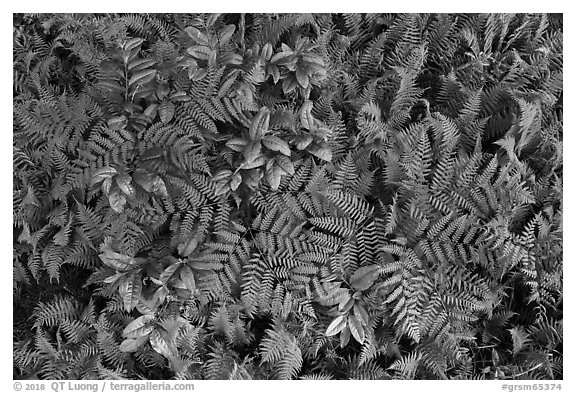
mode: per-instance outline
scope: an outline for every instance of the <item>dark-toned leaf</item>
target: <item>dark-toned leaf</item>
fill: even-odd
[[[369,265],[361,267],[355,271],[350,280],[350,285],[355,289],[359,291],[363,291],[371,287],[374,283],[379,274],[380,265]]]
[[[309,148],[308,151],[315,156],[325,161],[331,162],[332,158],[332,153],[329,147],[325,146],[323,147]]]
[[[283,155],[278,155],[274,158],[277,164],[286,174],[290,175],[294,175],[295,171],[294,166],[290,158],[287,157]]]
[[[135,59],[132,61],[128,63],[128,70],[134,72],[146,69],[151,67],[156,64],[156,60],[152,58],[138,58],[140,59]]]
[[[196,44],[205,46],[209,46],[209,41],[206,35],[196,28],[194,27],[187,27],[186,26],[185,31]]]

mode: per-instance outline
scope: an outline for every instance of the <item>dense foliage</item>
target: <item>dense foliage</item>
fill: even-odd
[[[513,14],[366,14],[187,14],[43,14],[13,16],[13,212],[14,376],[19,378],[70,379],[562,379],[562,279],[562,17],[557,15]]]

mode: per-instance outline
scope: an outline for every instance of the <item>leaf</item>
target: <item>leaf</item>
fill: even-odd
[[[274,164],[272,165],[266,169],[267,180],[271,187],[274,191],[278,190],[280,184],[282,172],[281,168],[277,165]]]
[[[124,209],[126,202],[127,202],[125,194],[121,194],[116,191],[109,193],[109,202],[112,209],[118,213],[122,213]]]
[[[144,69],[146,70],[139,71],[133,74],[129,81],[129,86],[131,87],[136,84],[141,85],[145,84],[152,81],[155,77],[156,75],[156,70],[150,69]]]
[[[196,28],[194,27],[187,27],[186,26],[185,31],[195,43],[201,45],[205,46],[209,46],[209,41],[206,35]]]
[[[107,123],[109,129],[114,130],[122,130],[126,127],[128,123],[128,118],[124,115],[120,116],[118,116],[110,118]]]
[[[196,248],[198,244],[198,239],[194,238],[196,237],[192,237],[187,241],[183,242],[178,245],[178,249],[179,255],[180,255],[184,257],[188,257]]]
[[[277,164],[286,174],[290,175],[294,175],[295,171],[294,166],[291,160],[287,157],[283,155],[278,155],[274,158]]]
[[[259,156],[254,159],[255,160],[249,161],[245,161],[245,162],[241,164],[240,168],[243,169],[251,169],[259,167],[265,164],[267,159],[263,156]]]
[[[241,185],[242,181],[242,176],[240,173],[236,173],[233,177],[230,183],[230,187],[232,191],[234,191]]]
[[[322,160],[330,162],[332,159],[332,153],[329,147],[325,146],[326,147],[310,148],[308,150],[309,152]]]
[[[172,119],[175,113],[175,108],[173,103],[169,100],[165,100],[159,105],[158,110],[162,123],[165,124],[169,123]]]
[[[313,137],[309,135],[303,137],[299,140],[297,144],[297,149],[299,150],[303,150],[307,148],[312,142],[313,141]]]
[[[309,130],[313,130],[314,126],[314,118],[311,112],[313,108],[313,102],[310,100],[306,100],[302,106],[300,112],[300,120],[302,127]]]
[[[174,356],[174,352],[169,343],[161,333],[160,331],[154,330],[150,336],[150,343],[153,349],[158,353],[166,357],[166,358],[170,358]]]
[[[140,278],[139,273],[135,273],[128,276],[123,279],[119,287],[119,293],[123,300],[124,308],[126,312],[131,312],[135,307],[141,294],[142,288],[142,282]]]
[[[325,335],[329,337],[337,334],[341,332],[346,326],[346,319],[344,315],[340,315],[333,320],[328,327],[325,333]]]
[[[120,176],[116,177],[116,182],[123,193],[131,197],[135,195],[135,190],[133,186],[131,184],[132,179],[129,175],[125,174]]]
[[[298,81],[298,82],[303,88],[307,88],[309,85],[309,77],[306,71],[301,68],[298,68],[296,71],[296,77]]]
[[[209,60],[212,55],[213,55],[213,51],[207,46],[201,45],[198,45],[187,48],[187,52],[193,57],[202,60]]]
[[[363,291],[371,287],[374,283],[379,274],[379,265],[369,265],[361,267],[355,271],[350,280],[350,285],[354,288],[359,291]]]
[[[154,330],[154,325],[149,323],[155,318],[151,315],[147,314],[139,317],[126,326],[122,332],[122,336],[126,338],[139,338],[147,335]]]
[[[141,347],[148,341],[148,336],[143,336],[145,337],[133,338],[128,338],[124,340],[123,341],[120,345],[119,347],[119,351],[127,353],[136,351]]]
[[[347,325],[340,333],[340,347],[343,348],[349,343],[350,337],[350,329]]]
[[[248,144],[250,142],[245,139],[241,138],[233,138],[226,143],[226,146],[233,150],[237,152],[242,152]]]
[[[128,40],[123,43],[122,48],[125,51],[130,51],[135,48],[136,48],[142,44],[145,40],[141,38],[134,38],[129,40]]]
[[[235,25],[227,25],[219,31],[219,41],[220,45],[225,45],[232,37],[235,31]]]
[[[513,346],[513,354],[516,355],[525,347],[526,343],[531,341],[528,333],[526,333],[522,327],[514,327],[508,330],[512,338]]]
[[[352,334],[353,337],[362,345],[365,339],[365,333],[364,329],[362,325],[354,315],[349,315],[348,320],[348,325]]]
[[[254,118],[251,123],[249,130],[250,139],[254,140],[258,137],[260,137],[266,133],[268,129],[269,125],[270,115],[270,110],[264,106],[260,108],[258,113]]]
[[[243,154],[247,162],[253,161],[254,159],[260,155],[261,149],[261,142],[258,140],[256,140],[246,146],[245,151],[244,149]]]
[[[125,271],[137,265],[135,258],[124,254],[118,253],[114,251],[106,244],[101,247],[102,253],[98,255],[104,264],[117,270]]]
[[[160,278],[161,281],[165,286],[169,281],[176,273],[182,266],[182,264],[180,263],[175,263],[171,265],[170,265],[161,273]]]
[[[157,194],[164,196],[168,196],[167,190],[164,181],[157,175],[153,175],[149,173],[142,169],[137,169],[134,173],[133,177],[134,181],[142,187],[145,191]]]
[[[291,57],[294,53],[290,50],[291,51],[285,51],[277,53],[271,57],[270,62],[273,63],[280,65],[284,65],[291,61]]]
[[[262,140],[262,144],[269,149],[273,151],[278,151],[286,156],[290,156],[291,152],[289,147],[287,143],[278,137],[269,135],[270,136],[265,136]]]
[[[188,266],[184,265],[180,271],[180,277],[182,281],[188,290],[194,295],[196,288],[196,284],[194,274],[192,270]]]
[[[104,179],[113,177],[114,175],[118,173],[116,169],[112,167],[108,166],[101,168],[94,172],[92,176],[91,185],[97,184],[98,183],[104,180]]]
[[[364,326],[368,327],[370,321],[369,316],[367,312],[363,306],[357,302],[354,305],[354,314],[357,318],[362,324]]]
[[[156,60],[152,58],[138,58],[140,59],[135,59],[128,64],[128,70],[133,72],[143,70],[149,68],[155,64],[156,64]]]

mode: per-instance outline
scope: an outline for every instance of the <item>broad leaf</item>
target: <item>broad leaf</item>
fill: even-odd
[[[277,137],[269,135],[263,138],[262,143],[265,147],[273,151],[278,151],[286,156],[290,156],[291,152],[289,147],[287,143],[281,139]]]
[[[126,326],[122,332],[122,336],[126,338],[139,338],[147,335],[154,330],[154,325],[150,323],[155,318],[151,315],[147,314],[139,317]]]
[[[361,267],[355,271],[350,280],[350,285],[355,289],[359,291],[364,291],[371,287],[374,283],[379,274],[380,265],[369,265]]]

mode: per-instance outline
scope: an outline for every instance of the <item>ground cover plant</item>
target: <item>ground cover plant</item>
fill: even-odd
[[[562,156],[563,76],[562,15],[542,14],[15,14],[13,28],[13,364],[15,378],[73,379],[562,379],[562,307]]]

